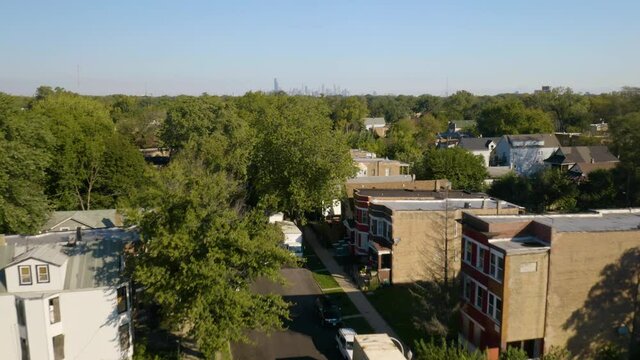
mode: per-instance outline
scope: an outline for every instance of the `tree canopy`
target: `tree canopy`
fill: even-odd
[[[416,169],[416,174],[419,179],[441,179],[445,178],[451,181],[453,189],[465,189],[477,191],[482,189],[484,180],[487,176],[487,172],[484,165],[484,161],[481,156],[476,156],[464,149],[458,147],[446,149],[430,149],[425,152],[422,161]]]

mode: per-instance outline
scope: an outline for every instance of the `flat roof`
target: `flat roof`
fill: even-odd
[[[366,355],[369,360],[406,360],[404,356],[392,341],[387,334],[365,334],[363,335],[355,335],[355,341],[361,349],[363,349]]]
[[[491,198],[481,199],[462,199],[450,198],[447,200],[443,199],[423,200],[384,200],[386,201],[374,200],[370,203],[374,204],[384,206],[394,211],[440,211],[461,209],[496,209],[499,200],[501,209],[508,209],[521,208],[508,202]]]
[[[414,181],[412,175],[394,175],[392,176],[363,176],[347,179],[347,183],[354,183],[356,184],[361,183],[365,184],[372,183],[378,183],[405,182],[409,183]]]
[[[546,243],[534,237],[527,237],[525,238],[501,239],[495,239],[489,240],[490,244],[491,244],[503,250],[508,254],[528,253],[539,252],[544,252],[550,249],[550,246]]]
[[[457,198],[461,198],[478,199],[489,198],[490,196],[484,193],[478,193],[466,192],[462,190],[452,190],[448,192],[443,191],[425,190],[399,189],[357,189],[357,193],[362,196],[379,197],[411,197],[422,198],[443,199],[448,196],[450,199]]]
[[[476,217],[488,223],[503,223],[525,221],[535,221],[551,227],[558,232],[600,232],[640,230],[640,208],[631,208],[629,209],[595,210],[591,213],[548,215],[514,215],[492,216],[481,215]]]

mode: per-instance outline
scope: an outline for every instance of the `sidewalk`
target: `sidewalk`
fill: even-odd
[[[376,333],[385,333],[392,337],[401,340],[393,330],[386,322],[371,304],[366,297],[351,280],[345,273],[340,265],[335,260],[329,250],[320,245],[314,232],[308,227],[304,227],[304,237],[306,244],[310,246],[327,269],[332,275],[339,285],[348,296],[351,301],[369,323]]]

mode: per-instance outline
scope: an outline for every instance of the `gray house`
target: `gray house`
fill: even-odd
[[[106,209],[102,210],[67,211],[57,211],[52,213],[48,221],[40,228],[41,232],[64,231],[74,230],[78,228],[85,229],[95,229],[117,227],[123,226],[123,220],[121,215],[117,213],[117,209]]]

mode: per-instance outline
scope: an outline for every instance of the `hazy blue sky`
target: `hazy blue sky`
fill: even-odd
[[[249,90],[271,90],[275,76],[283,89],[305,85],[313,88],[336,85],[356,93],[444,94],[448,90],[466,89],[477,94],[533,90],[544,84],[571,87],[579,91],[603,92],[625,85],[640,86],[640,1],[539,1],[400,1],[217,1],[119,1],[56,1],[0,0],[0,91],[31,95],[37,86],[45,84],[88,94],[126,93],[142,94],[146,91],[153,94],[241,94]],[[76,83],[79,64],[80,86]]]

